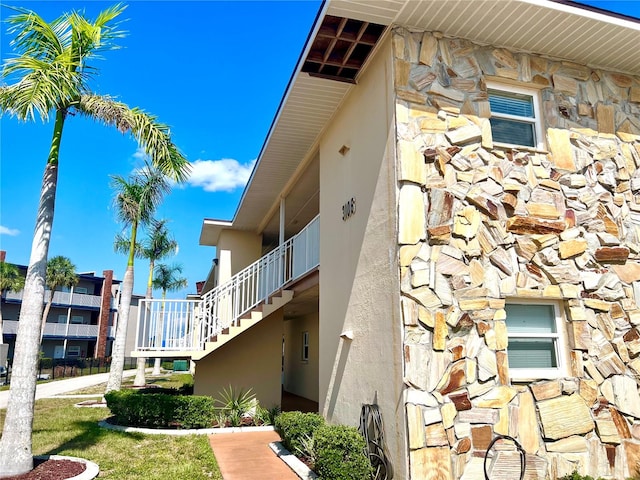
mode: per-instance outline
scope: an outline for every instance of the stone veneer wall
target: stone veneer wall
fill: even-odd
[[[637,300],[640,289],[640,79],[443,36],[398,28],[393,33],[398,151],[400,276],[405,330],[404,349],[409,459],[411,479],[481,479],[488,444],[498,435],[514,436],[526,451],[526,478],[556,478],[576,469],[583,474],[621,479],[636,473],[640,452],[640,401],[637,379],[640,374],[640,311]],[[568,335],[569,372],[567,378],[519,383],[509,381],[505,303],[508,298],[554,300],[562,306]],[[487,76],[539,87],[542,94],[547,151],[500,149],[492,143],[486,87]],[[489,472],[492,480],[519,478],[519,454],[507,446]]]

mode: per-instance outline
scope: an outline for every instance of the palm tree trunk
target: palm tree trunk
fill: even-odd
[[[40,342],[41,344],[44,336],[44,334],[46,322],[52,303],[54,294],[54,290],[50,290],[50,293],[49,300],[44,309],[44,311],[42,315],[41,326],[40,338]]]
[[[34,412],[37,367],[40,347],[40,330],[44,301],[46,264],[54,213],[58,171],[57,154],[64,121],[64,113],[58,112],[54,129],[54,135],[48,163],[45,169],[32,245],[30,260],[26,276],[15,347],[10,391],[2,437],[0,441],[0,477],[23,474],[33,469],[32,446],[32,427]]]
[[[146,383],[146,358],[139,357],[137,360],[137,364],[136,375],[134,381],[134,386],[144,386]],[[154,260],[150,260],[149,273],[145,298],[150,300],[152,297],[152,285],[154,266]],[[156,368],[154,367],[153,374],[155,375]],[[158,368],[158,375],[159,373],[159,366]],[[157,361],[160,359],[156,359],[156,363]]]
[[[115,390],[120,390],[121,386],[124,366],[126,338],[134,283],[134,267],[136,239],[138,223],[135,220],[131,227],[130,246],[126,272],[124,276],[120,303],[119,308],[118,322],[116,330],[116,336],[113,347],[109,376],[105,393]]]
[[[118,320],[116,331],[116,336],[113,347],[111,365],[106,389],[106,393],[114,390],[118,390],[121,388],[124,365],[126,337],[129,318],[129,314],[133,289],[134,278],[133,265],[129,265],[126,270],[122,285],[121,302],[120,300]]]

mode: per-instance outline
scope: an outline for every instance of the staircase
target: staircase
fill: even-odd
[[[292,300],[293,296],[293,292],[289,290],[281,290],[279,293],[271,297],[269,303],[262,303],[238,319],[237,324],[222,330],[218,335],[214,336],[208,341],[205,342],[203,350],[193,352],[191,356],[192,360],[200,360],[206,356],[256,324],[260,321]]]
[[[226,282],[209,291],[198,300],[178,300],[146,299],[140,301],[136,334],[136,347],[131,356],[142,357],[188,357],[199,360],[237,336],[293,299],[293,291],[283,288],[319,266],[319,215],[300,232],[235,275]]]

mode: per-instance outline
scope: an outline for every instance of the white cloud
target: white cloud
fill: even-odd
[[[145,161],[149,159],[149,157],[146,153],[142,147],[138,147],[136,151],[132,156],[135,160],[138,160]]]
[[[16,236],[20,233],[18,229],[13,229],[0,225],[0,235],[3,235]]]
[[[229,192],[240,187],[244,187],[248,180],[255,164],[255,160],[247,164],[240,164],[237,160],[231,159],[222,159],[220,160],[197,160],[191,163],[191,172],[187,182],[190,186],[201,187],[208,192],[224,191]]]

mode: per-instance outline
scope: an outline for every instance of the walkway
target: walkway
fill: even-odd
[[[42,383],[37,385],[36,390],[36,400],[43,398],[47,398],[107,382],[109,373],[103,373],[99,374],[89,375]],[[4,391],[0,391],[0,409],[6,408],[9,396],[9,390]],[[123,372],[123,377],[135,376],[136,370],[132,370],[127,370]]]
[[[279,435],[273,431],[247,433],[219,434],[209,436],[210,444],[213,450],[224,480],[253,480],[257,479],[274,480],[299,480],[298,476],[269,448],[268,443],[281,440]]]
[[[269,443],[281,440],[278,434],[272,430],[267,432],[246,432],[230,434],[217,434],[208,436],[224,480],[253,480],[257,479],[274,480],[299,480],[298,476],[269,448]],[[289,411],[318,412],[318,403],[283,390],[282,395],[282,411]]]

